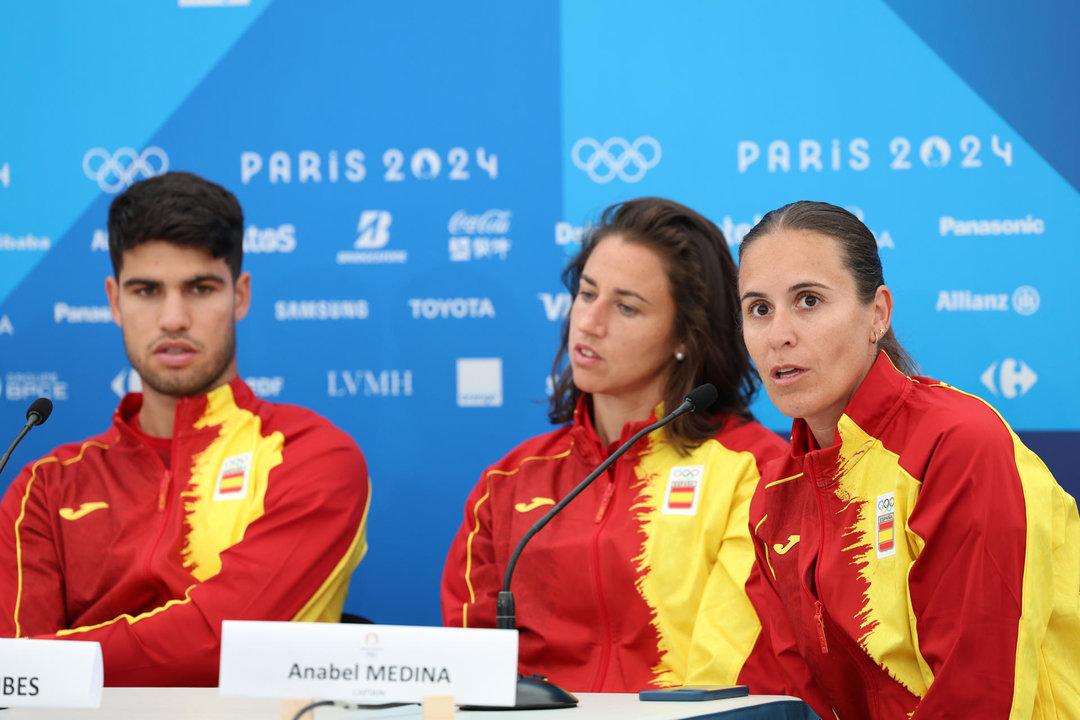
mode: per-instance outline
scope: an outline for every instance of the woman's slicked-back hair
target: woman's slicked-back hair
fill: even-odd
[[[747,249],[756,239],[785,230],[811,231],[834,239],[840,245],[844,266],[854,280],[859,301],[866,305],[873,302],[878,287],[884,285],[883,271],[876,240],[873,234],[859,218],[845,209],[828,203],[811,201],[798,201],[773,210],[764,216],[744,238],[739,249],[740,262]],[[908,375],[917,374],[917,367],[912,358],[900,344],[891,327],[877,343],[879,350],[884,350],[897,368]]]
[[[656,252],[665,266],[675,307],[674,337],[685,346],[685,360],[674,362],[662,398],[666,411],[679,407],[690,390],[705,382],[715,385],[720,396],[707,412],[685,414],[665,427],[667,440],[684,452],[712,436],[730,415],[751,420],[749,405],[756,390],[756,379],[739,330],[739,308],[736,267],[722,232],[714,223],[686,206],[663,198],[645,197],[612,205],[603,212],[599,223],[589,228],[579,253],[563,272],[562,279],[572,298],[576,298],[583,269],[598,243],[614,235],[626,242],[639,244]],[[581,393],[573,381],[572,367],[566,362],[569,344],[569,316],[563,324],[561,345],[553,365],[554,389],[548,417],[555,423],[570,422]]]

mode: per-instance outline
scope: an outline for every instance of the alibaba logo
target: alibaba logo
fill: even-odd
[[[515,506],[515,510],[522,513],[526,513],[543,506],[554,505],[555,503],[554,499],[543,497],[534,497],[529,503],[517,503]]]
[[[780,555],[783,555],[790,551],[792,547],[798,543],[800,539],[800,535],[790,535],[786,544],[782,545],[779,543],[774,544],[773,548],[776,553]]]
[[[89,502],[87,503],[82,503],[78,509],[66,508],[61,508],[59,512],[60,518],[70,521],[77,520],[97,510],[108,508],[108,503],[104,502]]]

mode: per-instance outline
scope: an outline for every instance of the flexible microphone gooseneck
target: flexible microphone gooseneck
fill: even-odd
[[[496,613],[497,627],[501,629],[515,629],[516,621],[513,596],[510,588],[512,576],[521,552],[529,540],[547,525],[549,521],[642,437],[688,412],[704,409],[714,403],[718,395],[716,388],[711,384],[704,384],[691,391],[684,402],[674,411],[659,421],[641,430],[621,446],[532,526],[519,541],[508,563],[502,590],[498,593]],[[527,677],[519,674],[516,692],[516,700],[513,706],[496,708],[477,706],[462,706],[461,709],[508,710],[526,710],[564,708],[576,706],[579,702],[574,695],[557,686],[545,677],[535,674]]]
[[[24,427],[14,440],[0,459],[0,472],[2,472],[7,463],[10,456],[14,449],[34,426],[43,424],[51,414],[53,406],[52,402],[47,398],[38,398],[31,404],[26,413],[27,421]]]
[[[501,629],[513,629],[517,626],[513,595],[510,589],[511,581],[519,556],[530,539],[546,526],[548,522],[641,438],[655,430],[662,427],[683,414],[707,408],[717,399],[718,393],[714,385],[706,383],[693,389],[678,408],[660,420],[641,430],[622,445],[533,525],[522,537],[509,560],[504,578],[503,589],[498,593],[496,615],[497,627]]]

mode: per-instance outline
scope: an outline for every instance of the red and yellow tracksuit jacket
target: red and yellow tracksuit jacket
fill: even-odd
[[[0,503],[0,637],[50,637],[101,642],[107,685],[217,685],[221,620],[339,620],[351,573],[366,551],[365,528],[370,488],[364,458],[350,437],[307,409],[261,401],[239,378],[204,395],[179,400],[168,468],[134,427],[143,396],[129,393],[120,404],[109,431],[81,443],[65,445],[23,469]]]
[[[756,423],[731,423],[687,456],[679,455],[656,430],[628,451],[532,539],[518,560],[511,588],[515,595],[521,672],[542,674],[572,691],[628,692],[683,683],[691,666],[698,668],[699,681],[723,684],[754,680],[760,653],[751,658],[761,628],[743,588],[754,561],[748,530],[748,505],[759,476],[758,463],[786,451],[780,437]],[[613,451],[649,422],[626,424],[618,442],[604,448],[581,402],[572,424],[526,441],[486,471],[466,502],[465,519],[449,551],[442,582],[443,619],[447,626],[494,627],[496,599],[510,555],[523,534]],[[709,637],[701,637],[695,619],[702,610],[725,616],[727,623],[708,626]],[[701,606],[708,589],[708,607]]]
[[[881,354],[840,418],[835,446],[819,450],[803,421],[794,422],[790,457],[769,465],[750,509],[759,569],[749,590],[788,678],[787,692],[804,698],[822,718],[869,720],[891,718],[1080,718],[1080,528],[1075,501],[1060,488],[1042,462],[1023,445],[999,415],[984,402],[931,379],[905,377]]]

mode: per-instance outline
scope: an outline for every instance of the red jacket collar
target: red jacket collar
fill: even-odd
[[[240,407],[250,407],[255,399],[254,393],[238,375],[225,385],[220,386],[203,395],[183,397],[178,401],[174,418],[174,437],[179,437],[198,434],[208,429],[197,430],[193,427],[205,411],[210,399],[218,397],[231,391],[234,404]],[[143,402],[143,393],[127,393],[122,399],[113,416],[113,424],[123,438],[129,441],[142,442],[139,434],[132,427],[135,423]],[[215,428],[209,429],[216,432]]]
[[[618,439],[606,447],[596,431],[591,414],[591,404],[586,393],[581,393],[575,409],[573,425],[571,432],[575,450],[591,463],[598,464],[639,431],[656,421],[662,411],[663,403],[658,403],[649,418],[643,421],[625,423]],[[625,457],[637,457],[647,452],[649,439],[644,438],[626,452]]]
[[[881,351],[867,375],[860,384],[842,413],[871,436],[878,437],[903,403],[913,386],[912,380],[895,368],[886,353]],[[832,446],[819,449],[805,420],[795,419],[792,426],[791,449],[792,457],[799,458],[811,452],[838,456],[841,440],[838,429]]]

